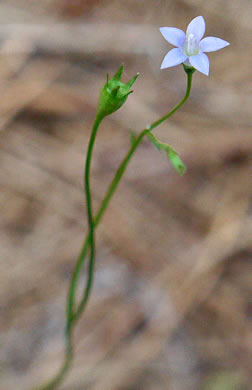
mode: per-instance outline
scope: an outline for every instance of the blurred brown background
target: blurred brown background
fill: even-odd
[[[250,314],[252,233],[251,204],[252,187],[251,76],[251,2],[247,0],[186,0],[182,1],[170,0],[8,0],[0,3],[0,199],[1,315],[0,390],[23,390],[49,379],[56,372],[62,361],[65,304],[67,287],[87,226],[82,182],[85,153],[98,95],[107,73],[113,74],[121,63],[125,63],[125,81],[137,72],[141,74],[127,103],[120,111],[104,121],[98,136],[92,168],[93,204],[97,208],[113,175],[129,146],[131,128],[138,131],[169,110],[184,95],[186,79],[182,66],[160,71],[160,63],[170,47],[159,33],[159,26],[174,26],[184,29],[194,16],[203,15],[207,24],[206,35],[216,35],[230,42],[231,46],[217,53],[210,53],[210,77],[195,73],[190,100],[177,114],[155,131],[160,138],[174,146],[188,166],[187,175],[179,177],[166,159],[146,139],[135,156],[97,232],[97,264],[95,286],[89,306],[75,333],[76,357],[72,371],[60,390],[248,390],[251,379],[249,350],[251,346]]]

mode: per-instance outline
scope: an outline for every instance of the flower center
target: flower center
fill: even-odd
[[[200,53],[200,50],[199,43],[193,34],[188,34],[182,46],[182,50],[188,57],[196,55]]]

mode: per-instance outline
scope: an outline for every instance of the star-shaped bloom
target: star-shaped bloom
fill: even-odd
[[[205,32],[205,22],[203,16],[198,16],[191,21],[187,27],[186,34],[180,29],[172,27],[161,27],[160,31],[163,36],[168,42],[176,47],[168,52],[166,56],[165,56],[161,65],[161,69],[162,69],[178,65],[182,63],[188,66],[191,66],[205,75],[209,75],[209,59],[205,53],[219,50],[229,45],[228,41],[215,37],[206,37],[202,39]]]

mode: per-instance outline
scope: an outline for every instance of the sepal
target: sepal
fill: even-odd
[[[124,68],[122,64],[110,81],[108,74],[107,79],[105,84],[101,90],[99,99],[98,104],[97,115],[103,117],[111,114],[116,111],[126,102],[128,95],[134,92],[130,89],[136,80],[139,74],[135,75],[128,83],[122,83],[121,79]]]
[[[190,65],[184,64],[186,63],[182,63],[184,70],[187,74],[191,73],[192,75],[196,70],[196,69]]]

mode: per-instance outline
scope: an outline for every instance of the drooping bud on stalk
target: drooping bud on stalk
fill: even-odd
[[[136,74],[128,83],[122,83],[121,78],[123,71],[124,67],[122,64],[116,73],[110,81],[107,74],[107,79],[105,84],[101,90],[99,99],[98,104],[97,115],[104,117],[111,114],[116,111],[126,102],[128,95],[132,93],[131,87],[134,83],[139,75],[140,74]]]

